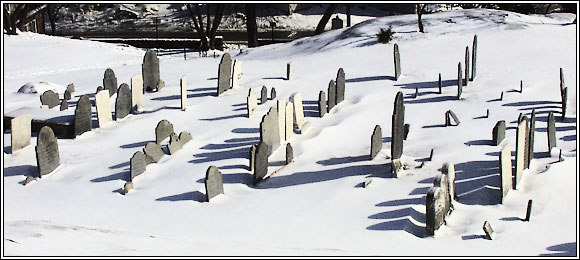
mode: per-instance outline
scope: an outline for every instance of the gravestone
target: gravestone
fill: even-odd
[[[293,114],[294,122],[294,128],[298,130],[299,134],[304,129],[306,122],[304,116],[302,97],[300,93],[296,93],[291,96],[290,97],[290,102],[294,104],[294,116]]]
[[[521,179],[523,170],[525,165],[524,164],[525,151],[526,151],[525,147],[525,143],[527,126],[526,120],[523,120],[518,123],[516,134],[516,152],[515,169],[512,188],[515,190],[517,189],[517,185]]]
[[[218,73],[218,77],[217,96],[218,96],[229,89],[231,85],[230,85],[232,69],[232,61],[229,53],[225,53],[222,57],[222,58],[219,65]]]
[[[444,215],[448,214],[451,207],[451,198],[449,180],[447,175],[445,174],[441,174],[436,176],[433,183],[434,187],[439,187],[443,190],[441,190],[442,194],[442,203],[444,207],[443,209]]]
[[[18,150],[30,145],[31,135],[31,116],[28,114],[15,117],[11,120],[11,152],[13,153]]]
[[[258,104],[256,95],[250,87],[249,92],[247,98],[247,115],[249,119],[254,113],[256,109]]]
[[[531,217],[532,204],[532,200],[529,200],[527,205],[526,216],[524,221],[529,222],[529,221]]]
[[[336,82],[335,81],[336,87],[336,100],[335,104],[338,104],[344,100],[345,96],[345,74],[343,68],[340,68],[337,73]]]
[[[471,80],[472,82],[475,78],[476,76],[476,66],[477,48],[477,35],[474,35],[472,50],[472,65],[471,63],[472,69],[471,76]]]
[[[265,143],[268,147],[268,155],[271,155],[280,145],[280,139],[278,119],[277,110],[273,107],[271,107],[268,113],[264,115],[260,124],[260,142]]]
[[[330,112],[333,107],[337,104],[336,101],[336,91],[337,91],[334,79],[329,82],[328,89],[328,103],[327,101],[328,108],[328,112]]]
[[[146,160],[147,164],[153,163],[157,163],[165,154],[163,151],[162,147],[158,144],[153,142],[148,142],[150,143],[147,143],[143,150],[143,151],[146,156]]]
[[[115,120],[118,120],[123,118],[127,116],[131,111],[132,105],[131,90],[127,84],[123,83],[119,88],[117,94],[117,96],[115,106]]]
[[[66,99],[62,99],[64,100],[61,100],[60,109],[59,107],[60,111],[62,111],[67,110],[68,108],[68,103]]]
[[[448,110],[445,115],[445,126],[457,126],[461,123],[460,122],[454,112],[450,110]]]
[[[500,162],[499,168],[500,170],[500,203],[503,203],[504,199],[508,192],[512,187],[512,168],[511,153],[512,149],[510,144],[507,144],[501,151],[499,156]]]
[[[485,221],[483,227],[483,229],[486,235],[486,237],[488,240],[492,240],[494,236],[494,231],[488,221]]]
[[[395,80],[399,80],[398,79],[401,73],[400,59],[400,55],[399,51],[398,44],[394,44],[394,60],[395,76]]]
[[[442,94],[442,86],[441,73],[439,73],[438,82],[438,88],[439,92],[437,93]]]
[[[117,90],[118,85],[117,84],[117,79],[113,70],[109,68],[105,70],[103,81],[103,87],[109,91],[109,97],[115,94]]]
[[[224,194],[223,185],[223,180],[222,175],[218,168],[215,166],[211,166],[207,169],[206,173],[205,182],[206,196],[207,202],[210,202],[212,198],[220,194]]]
[[[43,105],[47,105],[49,109],[59,105],[60,104],[60,100],[58,94],[51,90],[47,90],[40,96],[41,104]]]
[[[286,102],[283,100],[278,100],[277,105],[277,119],[279,131],[280,139],[281,142],[286,140],[286,117],[285,119],[286,111]]]
[[[557,139],[556,138],[556,133],[555,120],[554,115],[552,111],[550,111],[548,115],[547,124],[548,147],[549,148],[548,151],[549,153],[552,149],[552,148],[557,146],[556,143]]]
[[[67,85],[66,90],[70,93],[76,92],[75,91],[75,87],[73,83],[71,83]]]
[[[48,125],[41,128],[38,134],[37,140],[37,144],[35,148],[37,164],[38,174],[39,179],[44,175],[48,174],[55,170],[60,164],[59,150],[57,140],[52,129]]]
[[[249,171],[253,173],[254,171],[255,162],[256,150],[257,145],[253,145],[250,147],[249,156]]]
[[[502,142],[505,137],[505,132],[506,128],[505,121],[503,120],[501,120],[497,122],[493,129],[492,134],[492,144],[496,146],[497,146]]]
[[[455,173],[454,164],[452,163],[444,163],[441,170],[443,175],[447,176],[446,178],[448,182],[449,191],[450,199],[453,200],[457,200],[458,198],[455,187]]]
[[[285,163],[288,164],[292,162],[294,157],[293,152],[293,148],[290,143],[287,143],[286,148],[286,159]]]
[[[294,126],[294,104],[290,102],[286,104],[285,114],[285,132],[286,140],[289,140],[294,134],[294,130],[293,132]]]
[[[161,144],[161,142],[167,138],[173,133],[174,133],[174,128],[172,124],[169,121],[165,120],[161,120],[157,125],[155,129],[155,133],[156,141],[157,144]]]
[[[175,153],[181,149],[183,144],[181,143],[177,134],[173,133],[171,133],[170,136],[170,138],[168,146],[169,153],[170,155],[174,155]]]
[[[332,19],[331,26],[331,30],[339,29],[343,28],[343,20],[338,17],[338,14],[336,17]]]
[[[149,91],[157,91],[161,88],[159,88],[160,77],[159,60],[157,56],[157,52],[153,50],[148,50],[144,56],[142,66],[142,74],[143,86],[144,90]]]
[[[261,90],[261,97],[260,104],[264,104],[268,99],[267,94],[267,89],[264,85]]]
[[[71,92],[70,92],[67,90],[69,89],[65,90],[63,97],[63,99],[68,101],[69,100],[71,99]]]
[[[127,195],[129,191],[133,189],[134,187],[133,188],[133,183],[131,182],[127,182],[124,184],[123,193],[125,195]]]
[[[426,236],[434,236],[435,232],[444,222],[445,217],[446,213],[444,211],[443,192],[442,188],[438,187],[431,187],[428,192],[426,198]]]
[[[378,153],[379,153],[382,148],[382,131],[380,126],[376,125],[373,131],[371,138],[370,161],[371,160],[373,160]]]
[[[141,111],[143,108],[143,95],[144,91],[143,84],[143,79],[142,75],[136,75],[131,78],[131,94],[133,107],[133,111]]]
[[[84,95],[78,99],[77,105],[75,109],[74,124],[74,130],[75,136],[91,130],[92,128],[92,106],[89,97]]]
[[[95,95],[96,110],[97,112],[98,123],[99,127],[102,127],[107,123],[112,121],[112,116],[111,112],[109,91],[105,89],[100,91]]]
[[[146,157],[144,153],[140,151],[136,151],[130,160],[130,173],[131,181],[133,181],[135,177],[145,172],[147,164],[146,159]]]
[[[321,118],[326,114],[327,110],[326,100],[326,96],[324,91],[320,91],[319,94],[318,105],[319,113],[319,117]]]
[[[561,117],[562,123],[565,120],[567,104],[567,95],[568,91],[566,86],[563,90],[562,95],[562,103],[561,101],[562,109],[562,113]]]
[[[267,175],[268,165],[269,148],[268,145],[263,142],[260,142],[257,147],[256,149],[255,158],[255,163],[253,177],[253,185],[256,185],[258,183]]]
[[[183,76],[180,80],[181,99],[181,110],[184,111],[186,110],[187,104],[187,77],[185,76]]]
[[[391,159],[399,159],[401,156],[403,151],[404,129],[404,115],[405,111],[404,106],[403,93],[399,91],[396,96],[394,103],[394,106],[392,118],[392,130],[391,135],[392,133],[391,146]]]
[[[459,100],[461,98],[463,82],[462,77],[462,67],[461,63],[462,62],[458,63],[458,77],[457,81],[458,86],[457,91],[457,99]]]
[[[274,87],[271,89],[270,100],[275,100],[276,98],[276,91]]]
[[[465,81],[464,79],[465,86],[468,86],[469,79],[470,66],[469,61],[470,63],[469,56],[469,50],[468,46],[466,46],[465,55]]]
[[[293,69],[292,64],[290,61],[288,64],[287,62],[286,71],[286,80],[292,80]]]
[[[527,158],[528,158],[526,166],[526,169],[530,167],[531,160],[534,159],[534,145],[535,127],[535,123],[536,119],[535,114],[535,109],[532,109],[531,117],[530,118],[527,144],[528,148],[527,154],[528,154]]]

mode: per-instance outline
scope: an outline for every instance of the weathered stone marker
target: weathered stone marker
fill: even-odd
[[[75,136],[91,130],[92,128],[92,106],[89,97],[84,95],[78,99],[77,105],[75,109],[74,126],[74,130]]]
[[[404,105],[403,94],[400,90],[395,97],[393,113],[392,118],[392,125],[391,156],[392,160],[400,158],[403,152],[404,128],[404,116],[405,110]]]
[[[143,86],[144,90],[149,91],[157,91],[162,88],[159,84],[161,80],[160,77],[159,60],[156,51],[152,50],[148,50],[144,56],[142,66],[142,74]]]
[[[296,93],[291,96],[290,95],[290,100],[294,105],[294,128],[300,133],[305,129],[306,123],[304,116],[302,97],[300,93]]]
[[[256,149],[255,158],[255,163],[253,177],[253,185],[255,185],[262,181],[265,176],[267,175],[268,165],[268,155],[269,157],[268,149],[269,151],[268,145],[263,142],[260,142],[257,147]]]
[[[527,157],[528,159],[526,164],[526,168],[530,167],[531,160],[534,159],[534,145],[535,127],[535,123],[536,119],[535,114],[535,109],[532,109],[531,118],[530,118],[528,135],[527,142],[528,149],[527,152],[528,156]]]
[[[97,112],[98,123],[99,127],[102,127],[107,123],[112,121],[112,114],[111,112],[109,91],[105,89],[100,91],[95,95],[96,110]]]
[[[549,153],[552,149],[552,148],[557,146],[556,143],[556,133],[555,120],[554,115],[552,111],[550,111],[548,115],[547,124],[548,147],[548,151]]]
[[[376,125],[371,136],[371,143],[370,156],[370,160],[373,160],[378,153],[379,153],[382,148],[382,131],[380,126]]]
[[[104,74],[103,83],[104,90],[105,89],[109,91],[109,97],[115,94],[117,90],[118,85],[117,83],[117,79],[114,72],[111,68],[107,68]]]
[[[172,124],[169,121],[165,120],[161,120],[157,125],[155,129],[155,131],[156,143],[159,144],[173,133],[174,133],[174,128]]]
[[[211,166],[207,169],[206,173],[205,182],[206,196],[207,202],[210,202],[212,198],[220,194],[224,194],[223,185],[223,180],[222,175],[218,168],[215,166]]]
[[[469,50],[468,46],[466,46],[465,53],[465,86],[469,86],[468,85],[470,79],[469,76],[470,70],[470,66],[469,61],[470,63],[469,54]]]
[[[144,93],[143,84],[143,79],[142,75],[136,75],[131,78],[131,95],[133,107],[133,111],[141,111],[143,108],[143,91]]]
[[[500,192],[500,203],[504,203],[503,202],[508,192],[512,187],[512,168],[511,153],[512,149],[510,143],[501,150],[499,158],[500,162],[499,168],[500,170],[500,186],[499,184]]]
[[[475,79],[476,75],[476,66],[477,48],[477,35],[474,35],[472,50],[472,64],[471,81],[472,81]]]
[[[184,111],[186,110],[187,104],[187,77],[185,76],[183,76],[180,80],[181,99],[181,110]]]
[[[49,109],[59,105],[60,104],[60,100],[58,94],[51,90],[47,90],[40,96],[41,104],[43,105],[47,105]]]
[[[523,170],[525,165],[524,164],[525,150],[526,152],[525,145],[526,133],[527,125],[526,120],[523,120],[518,123],[516,134],[516,156],[515,165],[516,169],[515,169],[512,188],[517,190],[517,185],[521,179]]]
[[[461,99],[462,89],[463,85],[462,72],[462,66],[460,61],[458,64],[458,77],[457,81],[458,86],[457,91],[457,98],[458,100]]]
[[[336,87],[336,100],[335,104],[338,104],[344,100],[345,96],[345,76],[344,69],[342,68],[340,68],[337,73],[336,82],[335,81]]]
[[[444,163],[441,170],[443,175],[447,176],[448,185],[449,189],[450,200],[457,200],[458,198],[455,187],[455,173],[454,164],[452,163]]]
[[[18,150],[30,145],[31,135],[31,116],[28,114],[15,117],[11,120],[11,154]]]
[[[486,237],[487,239],[492,240],[494,236],[494,231],[488,221],[485,221],[483,227],[484,233],[485,231]]]
[[[324,91],[320,91],[319,94],[318,105],[319,113],[319,117],[321,117],[321,118],[326,114],[327,110],[326,100],[326,96]]]
[[[438,82],[438,88],[439,92],[437,93],[442,94],[442,86],[441,73],[439,73]]]
[[[261,90],[261,97],[260,104],[264,104],[268,99],[267,94],[267,89],[264,85]]]
[[[218,73],[218,77],[217,96],[218,96],[229,89],[231,85],[232,61],[231,57],[229,53],[225,53],[222,57],[222,58],[219,65]]]
[[[529,222],[529,221],[531,217],[532,204],[532,200],[529,200],[527,205],[526,216],[524,221]]]
[[[252,145],[250,148],[249,155],[249,171],[253,173],[254,171],[256,151],[256,145]]]
[[[492,144],[496,146],[497,146],[502,142],[505,137],[505,132],[506,128],[505,121],[503,120],[501,120],[497,122],[493,129],[492,134]]]
[[[249,119],[254,113],[256,109],[258,104],[257,101],[257,97],[256,95],[250,87],[247,98],[247,115]]]
[[[127,116],[131,111],[132,105],[131,90],[127,84],[123,83],[119,88],[117,94],[117,96],[115,106],[115,120],[118,120],[123,118]]]
[[[290,102],[286,104],[285,114],[285,132],[286,140],[289,140],[294,134],[294,103]]]
[[[35,148],[37,164],[38,174],[39,179],[44,175],[48,174],[55,170],[60,164],[60,160],[59,151],[57,140],[52,129],[48,125],[41,128],[38,134],[37,140],[37,144]]]
[[[133,181],[135,177],[145,172],[147,164],[145,154],[141,151],[136,151],[130,160],[130,173],[131,181]]]
[[[335,82],[333,81],[335,80],[331,80],[329,83],[328,88],[328,103],[327,101],[328,108],[328,112],[330,112],[332,108],[336,105],[336,91],[337,91]]]
[[[60,109],[60,111],[63,111],[68,109],[68,103],[66,99],[62,99],[64,100],[61,100]]]
[[[150,143],[147,143],[143,150],[143,151],[146,156],[146,160],[147,164],[153,163],[157,163],[165,154],[162,149],[162,148],[159,144],[152,142],[148,142]]]
[[[279,131],[278,130],[279,135],[279,139],[281,142],[286,140],[286,117],[285,119],[286,111],[286,102],[283,100],[278,100],[277,103],[277,120]]]
[[[395,80],[399,80],[398,79],[401,73],[400,56],[398,44],[394,44],[394,60],[395,76]]]
[[[70,91],[67,90],[69,89],[65,90],[63,97],[63,99],[67,101],[70,100],[72,95]]]
[[[276,92],[275,88],[273,87],[271,90],[270,96],[270,100],[275,100],[277,95]]]
[[[260,142],[265,143],[268,147],[268,155],[271,155],[280,145],[280,138],[278,120],[277,111],[275,107],[271,107],[268,113],[264,115],[260,124]]]
[[[441,187],[431,187],[427,194],[426,199],[426,236],[434,236],[436,230],[444,223],[445,215],[446,215],[444,202],[443,197],[444,193]]]
[[[292,80],[293,69],[292,64],[290,61],[288,64],[287,62],[286,71],[286,80]]]
[[[292,162],[294,157],[293,152],[293,148],[290,143],[287,143],[286,148],[286,159],[285,163],[288,164]]]
[[[460,122],[454,112],[450,110],[448,110],[445,114],[445,126],[457,126],[461,123]],[[453,121],[451,120],[452,118],[453,120]]]

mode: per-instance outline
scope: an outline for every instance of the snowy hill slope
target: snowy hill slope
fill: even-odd
[[[244,62],[242,85],[215,98],[218,58],[161,56],[161,76],[167,87],[159,92],[145,94],[145,114],[133,115],[70,140],[58,139],[62,167],[25,187],[21,185],[26,176],[36,174],[34,144],[10,155],[10,134],[4,133],[3,223],[4,255],[386,255],[440,256],[451,255],[489,256],[506,255],[577,255],[577,66],[577,24],[569,24],[575,15],[527,16],[503,11],[471,10],[424,15],[426,34],[416,33],[415,15],[373,19],[359,25],[300,40],[231,53],[233,57]],[[23,33],[18,36],[4,36],[3,113],[25,106],[39,107],[38,94],[15,93],[26,82],[46,81],[61,85],[75,83],[74,101],[84,93],[92,96],[108,66],[114,70],[120,85],[141,72],[142,50],[110,44],[87,42]],[[294,148],[294,163],[257,186],[253,186],[247,166],[249,146],[259,142],[259,121],[276,101],[267,101],[251,119],[245,116],[247,89],[258,91],[263,85],[276,88],[278,100],[286,100],[294,92],[302,93],[306,118],[311,128],[289,140]],[[536,157],[524,174],[520,189],[510,191],[503,205],[492,200],[499,186],[498,159],[501,147],[488,145],[495,122],[505,119],[507,127],[505,143],[515,144],[515,127],[519,112],[529,116],[533,108],[537,116],[535,142]],[[194,139],[176,154],[148,166],[146,172],[134,180],[135,190],[124,196],[119,192],[129,177],[129,158],[155,137],[154,128],[162,118],[172,122],[176,132],[189,131]],[[459,201],[454,203],[455,210],[434,237],[425,237],[425,196],[444,162],[455,163]],[[394,97],[399,90],[405,94],[405,121],[412,126],[404,147],[403,158],[411,167],[399,179],[389,176],[391,121]],[[560,116],[559,68],[563,68],[569,92],[567,121],[556,123],[558,148],[562,149],[563,163],[547,151],[546,118],[549,110]],[[321,119],[316,116],[318,94],[341,68],[346,72],[346,99]],[[457,63],[463,60],[466,45],[470,48],[474,33],[478,35],[477,78],[463,89],[463,100],[455,100]],[[210,203],[203,202],[205,170],[213,164],[223,173],[225,194]],[[371,36],[392,24],[401,53],[402,75],[397,82],[393,80],[393,44],[378,44]],[[382,126],[383,148],[375,160],[368,160],[372,130],[376,124]],[[179,110],[179,78],[188,76],[188,111]],[[452,109],[462,122],[457,127],[443,127],[445,111]],[[482,222],[489,220],[498,237],[491,241],[483,238]],[[270,157],[270,172],[278,169],[285,152],[280,149]],[[522,222],[529,198],[534,200],[531,222]],[[286,64],[293,62],[295,80],[284,81]],[[441,72],[444,84],[443,94],[437,94],[437,75]],[[368,189],[359,186],[367,177],[373,180]],[[432,147],[434,151],[433,161],[425,161]],[[524,93],[518,92],[520,79],[524,81]],[[482,118],[488,108],[491,117]],[[417,87],[420,96],[412,98]],[[503,90],[505,98],[497,100]]]

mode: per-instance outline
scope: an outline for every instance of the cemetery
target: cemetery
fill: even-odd
[[[528,15],[491,9],[462,9],[423,15],[426,33],[417,33],[416,14],[379,17],[348,26],[336,15],[328,32],[288,42],[238,50],[211,50],[212,55],[163,55],[157,50],[23,32],[4,37],[3,130],[4,253],[8,255],[41,256],[75,255],[156,256],[284,255],[317,256],[577,256],[577,55],[575,14]],[[377,43],[376,32],[391,25],[395,33],[390,43]]]

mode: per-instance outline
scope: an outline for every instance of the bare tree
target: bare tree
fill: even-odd
[[[256,11],[256,4],[252,4],[248,3],[249,4],[245,4],[246,18],[247,31],[248,47],[258,47],[257,34]]]
[[[3,12],[4,30],[6,30],[6,33],[10,35],[17,35],[17,29],[22,30],[25,24],[33,20],[35,15],[39,12],[42,12],[46,6],[46,4],[3,4]],[[9,5],[13,6],[9,11]]]
[[[63,4],[47,4],[46,9],[46,10],[49,20],[51,27],[51,34],[55,36],[56,28],[56,22],[61,18],[59,14],[60,9],[64,8],[66,6]]]
[[[222,19],[225,7],[225,4],[219,4],[215,5],[214,16],[213,22],[211,21],[210,14],[210,5],[206,3],[206,24],[204,29],[204,22],[202,14],[200,4],[186,4],[186,7],[191,18],[192,18],[194,27],[197,32],[199,37],[201,40],[201,49],[205,51],[211,49],[215,49],[215,40],[217,29]]]
[[[425,11],[427,4],[416,4],[416,9],[418,17],[418,22],[419,32],[424,33],[424,29],[422,21],[422,16]]]
[[[319,22],[316,28],[314,35],[316,35],[320,34],[324,32],[324,29],[327,23],[331,17],[333,13],[334,13],[338,6],[338,4],[330,4],[325,11],[323,16]]]

